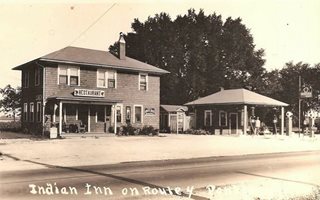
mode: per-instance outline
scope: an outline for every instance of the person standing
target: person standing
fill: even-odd
[[[259,135],[261,124],[261,120],[260,122],[259,117],[257,117],[257,119],[255,121],[255,130],[256,128],[255,133],[257,135]]]
[[[273,120],[273,133],[274,135],[277,134],[277,124],[278,120],[276,115],[274,115]]]

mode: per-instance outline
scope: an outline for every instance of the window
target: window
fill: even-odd
[[[79,86],[80,84],[80,69],[81,68],[77,67],[59,66],[58,69],[58,84],[63,85]]]
[[[23,71],[23,83],[22,84],[24,88],[28,88],[29,86],[29,81],[30,75],[29,71]]]
[[[67,67],[59,67],[59,84],[62,85],[67,85],[68,83]]]
[[[121,124],[122,120],[122,106],[121,105],[117,105],[116,108],[116,116],[117,122],[120,122]]]
[[[75,86],[79,85],[79,81],[78,68],[72,67],[73,68],[69,68],[70,72],[70,85]]]
[[[108,71],[107,75],[108,73],[108,88],[115,88],[115,71]]]
[[[148,90],[148,75],[146,74],[139,74],[139,90],[146,91]]]
[[[34,120],[34,103],[30,103],[29,113],[30,115],[30,122],[33,122]]]
[[[112,88],[116,88],[116,71],[112,70],[106,70],[98,69],[97,72],[97,87]]]
[[[105,72],[100,70],[98,70],[98,76],[97,74],[98,78],[97,85],[99,87],[106,87],[105,76]]]
[[[224,111],[219,111],[219,126],[227,126],[227,113]]]
[[[138,105],[135,105],[134,108],[134,122],[137,123],[141,123],[143,122],[142,115],[142,110],[143,110],[142,106]]]
[[[212,126],[212,111],[210,110],[205,110],[204,115],[204,126]]]
[[[26,103],[24,103],[23,112],[23,119],[25,122],[28,121],[28,104]]]
[[[41,85],[40,84],[41,73],[40,68],[35,68],[35,86]]]
[[[130,106],[126,106],[126,121],[127,123],[131,123],[131,107]]]
[[[36,107],[36,118],[37,122],[41,122],[41,115],[42,117],[41,110],[41,102],[37,102]]]

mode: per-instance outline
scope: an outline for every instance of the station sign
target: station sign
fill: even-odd
[[[89,97],[98,97],[102,98],[105,97],[105,91],[101,90],[84,89],[83,89],[74,89],[74,96]]]
[[[302,98],[312,98],[312,88],[309,86],[303,86],[301,91],[300,96]]]

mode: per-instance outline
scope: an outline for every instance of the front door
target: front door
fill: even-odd
[[[238,124],[238,114],[236,113],[230,113],[230,118],[229,116],[230,121],[229,124],[230,122],[229,126],[231,131],[231,134],[237,134]]]
[[[88,106],[86,105],[79,105],[78,110],[78,120],[80,120],[86,127],[86,131],[88,131]]]

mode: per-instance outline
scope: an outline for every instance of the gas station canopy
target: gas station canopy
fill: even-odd
[[[242,88],[240,89],[236,89],[222,90],[213,94],[207,96],[185,104],[190,106],[193,105],[246,105],[267,106],[288,106],[288,104],[271,98],[251,91]]]

